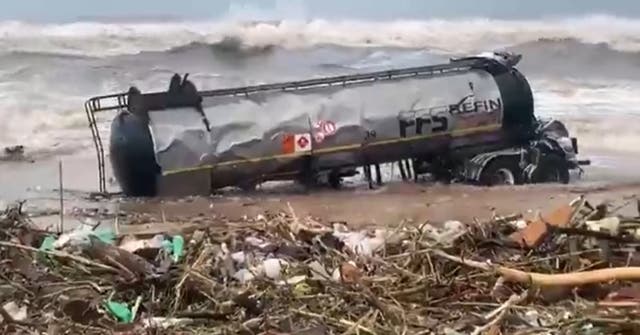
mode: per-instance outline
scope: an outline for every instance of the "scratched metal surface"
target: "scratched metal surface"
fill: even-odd
[[[195,109],[183,108],[150,112],[150,124],[157,160],[164,172],[226,161],[248,159],[281,155],[283,136],[287,133],[309,133],[314,122],[320,120],[331,120],[337,125],[335,134],[325,137],[322,143],[314,143],[313,150],[321,150],[332,147],[359,144],[364,141],[367,132],[375,131],[375,141],[400,138],[399,118],[413,120],[420,116],[427,119],[433,116],[447,119],[445,132],[475,127],[486,121],[488,116],[495,122],[501,121],[503,111],[501,105],[490,114],[485,110],[482,101],[500,101],[501,97],[494,78],[483,70],[473,70],[467,72],[437,77],[421,78],[407,78],[341,87],[325,87],[299,91],[256,93],[246,97],[219,97],[205,98],[203,106],[212,130],[207,132],[200,115]],[[447,106],[460,104],[461,108],[474,106],[473,100],[478,108],[474,113],[452,114]],[[332,160],[353,160],[356,153],[336,153],[323,158],[328,165]],[[434,123],[431,127],[422,127],[422,134],[427,134],[435,128],[441,128],[443,124]],[[406,136],[416,135],[416,127],[408,127]]]

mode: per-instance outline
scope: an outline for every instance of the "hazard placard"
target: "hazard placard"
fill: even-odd
[[[287,154],[292,153],[308,152],[312,150],[312,145],[311,134],[307,133],[301,134],[285,134],[283,141],[283,152]]]
[[[315,142],[318,143],[322,143],[325,137],[325,135],[321,132],[316,132],[314,135]]]
[[[314,123],[313,126],[314,138],[316,143],[320,143],[327,137],[336,134],[336,127],[335,123],[329,120],[319,120]]]
[[[325,121],[321,123],[322,131],[323,132],[325,136],[329,136],[335,134],[336,130],[336,128],[335,123],[334,123],[331,121]]]

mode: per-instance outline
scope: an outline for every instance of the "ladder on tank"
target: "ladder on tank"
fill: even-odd
[[[356,74],[288,82],[250,86],[234,88],[197,91],[201,97],[247,96],[251,94],[275,91],[286,92],[317,88],[341,86],[346,87],[351,85],[416,77],[432,77],[469,71],[474,68],[480,68],[492,60],[479,58],[469,58],[471,59],[460,60],[445,64],[389,70],[360,74]],[[113,110],[122,110],[128,106],[128,97],[127,93],[114,94],[94,97],[85,102],[85,107],[98,159],[99,187],[101,193],[106,193],[106,184],[104,154],[104,150],[100,134],[96,122],[95,113]],[[148,94],[162,94],[165,92],[156,92]]]
[[[104,148],[96,120],[95,113],[100,112],[114,110],[121,110],[128,106],[128,97],[126,93],[121,93],[95,97],[94,97],[86,101],[84,106],[92,136],[97,156],[99,183],[99,193],[106,194],[106,180]]]

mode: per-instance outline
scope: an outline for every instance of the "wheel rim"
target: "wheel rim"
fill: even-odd
[[[504,168],[497,170],[493,177],[493,184],[496,185],[514,185],[515,183],[515,177],[512,172],[508,169]]]

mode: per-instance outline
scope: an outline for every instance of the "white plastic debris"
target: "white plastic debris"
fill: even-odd
[[[5,311],[12,317],[14,321],[23,321],[27,319],[27,307],[26,305],[21,307],[16,304],[15,302],[11,301],[2,306]],[[0,320],[3,320],[2,316],[0,316]]]
[[[262,273],[269,278],[274,279],[278,279],[281,277],[283,268],[289,263],[281,259],[275,258],[271,258],[263,261],[262,268]]]
[[[334,231],[333,235],[345,244],[350,250],[356,254],[366,256],[371,256],[385,244],[390,235],[385,229],[376,229],[372,237],[368,236],[367,231],[353,232],[348,232]]]
[[[80,226],[68,233],[60,235],[58,239],[53,243],[53,247],[57,249],[61,248],[65,246],[70,243],[75,244],[75,242],[81,241],[87,239],[93,228],[85,224],[81,224]]]
[[[242,264],[244,264],[246,261],[246,256],[244,252],[240,251],[241,252],[236,252],[232,254],[231,255],[231,259],[237,263]]]
[[[341,223],[333,223],[333,228],[334,232],[346,233],[350,232],[348,228],[345,224]]]
[[[262,261],[258,266],[254,267],[247,268],[243,268],[237,271],[233,276],[234,278],[242,283],[245,283],[252,280],[257,276],[264,276],[271,279],[281,279],[283,270],[285,267],[290,266],[288,262],[284,260],[276,258],[269,258]]]
[[[618,217],[608,217],[610,218],[605,218],[601,220],[593,221],[586,221],[586,224],[589,230],[600,232],[604,232],[608,233],[612,235],[618,235],[619,232],[620,220]]]
[[[103,237],[113,238],[113,233],[107,230],[99,228],[100,232],[93,229],[98,225],[98,222],[92,219],[87,218],[76,227],[76,228],[69,232],[60,235],[57,240],[53,243],[53,247],[57,249],[62,248],[68,245],[77,246],[89,243],[89,235],[96,235],[100,233],[104,235]]]
[[[183,318],[174,318],[156,317],[147,318],[142,320],[143,327],[148,328],[155,328],[164,329],[172,327],[180,326],[184,326],[193,323],[194,321],[193,319]]]
[[[445,234],[451,235],[451,236],[464,234],[466,227],[462,222],[458,221],[451,220],[445,222],[444,225]]]
[[[532,327],[537,327],[541,326],[541,322],[539,313],[535,310],[528,310],[524,313],[523,317],[523,321],[524,320]]]
[[[355,253],[367,256],[371,256],[372,252],[370,244],[365,232],[349,232],[351,233],[334,232],[334,236],[340,240],[350,249]]]
[[[240,269],[240,270],[236,272],[232,277],[242,283],[245,283],[250,281],[254,279],[255,277],[256,276],[247,269]]]
[[[245,237],[245,242],[248,244],[258,248],[265,248],[269,246],[271,244],[260,238],[252,237],[251,236],[246,238]]]
[[[441,227],[436,227],[430,224],[426,224],[422,226],[422,229],[428,237],[437,243],[446,245],[451,243],[461,236],[466,232],[466,226],[459,221],[450,220],[445,222]]]
[[[297,276],[296,276],[286,279],[287,280],[282,280],[277,283],[279,285],[296,285],[301,283],[307,280],[307,276],[301,275]]]
[[[135,238],[131,239],[127,239],[122,242],[118,247],[122,249],[133,253],[138,250],[145,249],[159,249],[163,247],[164,235],[159,234],[148,240],[135,239]]]
[[[526,220],[522,219],[515,221],[515,228],[519,230],[521,230],[527,227],[528,225]]]
[[[341,280],[341,275],[340,268],[336,268],[332,273],[332,275],[331,277],[334,282],[340,282]]]

